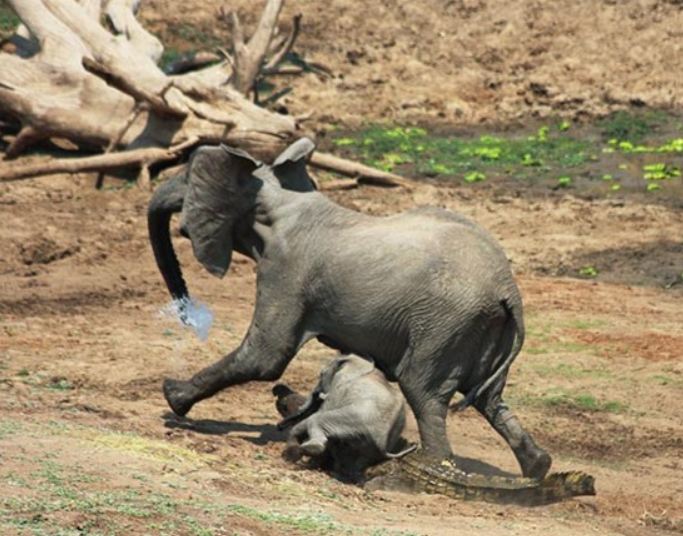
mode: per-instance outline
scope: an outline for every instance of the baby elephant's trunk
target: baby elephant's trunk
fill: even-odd
[[[307,417],[315,411],[314,405],[309,398],[294,391],[284,384],[278,384],[272,388],[273,395],[277,397],[276,404],[276,409],[283,418],[278,424],[278,429],[282,430],[297,423]]]

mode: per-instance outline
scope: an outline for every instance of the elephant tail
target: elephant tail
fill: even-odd
[[[521,303],[518,299],[511,303],[509,299],[504,299],[500,302],[507,315],[506,321],[498,347],[499,353],[505,353],[507,350],[507,355],[499,367],[484,381],[470,391],[459,401],[450,407],[451,412],[462,411],[475,402],[477,398],[499,379],[502,375],[506,373],[521,350],[525,336],[525,331],[522,313]],[[512,338],[512,344],[506,342]]]
[[[180,265],[174,250],[170,235],[170,220],[173,213],[181,212],[186,189],[186,180],[184,174],[180,174],[173,177],[157,188],[152,196],[148,208],[148,232],[157,265],[164,279],[172,298],[180,303],[186,302],[189,298],[187,287],[182,275]],[[181,320],[183,315],[181,310]]]

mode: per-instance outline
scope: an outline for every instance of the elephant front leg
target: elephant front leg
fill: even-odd
[[[302,322],[303,312],[296,294],[287,293],[285,287],[275,285],[267,274],[260,273],[257,285],[257,299],[253,318],[246,336],[238,348],[215,363],[197,373],[188,381],[165,379],[163,386],[164,395],[173,412],[181,416],[185,416],[197,402],[210,397],[225,388],[251,381],[274,381],[279,378],[304,341]]]
[[[228,387],[252,381],[274,381],[280,378],[288,364],[294,356],[301,343],[297,330],[293,328],[285,333],[274,329],[267,337],[258,329],[251,329],[244,341],[236,350],[197,373],[189,380],[166,379],[163,384],[164,395],[171,409],[179,416],[185,416],[196,403],[211,396]]]
[[[166,379],[163,384],[164,395],[171,409],[178,415],[185,416],[196,403],[211,396],[228,387],[250,381],[274,381],[280,377],[293,355],[289,353],[281,352],[275,353],[244,344],[237,349],[215,363],[197,373],[189,381]]]

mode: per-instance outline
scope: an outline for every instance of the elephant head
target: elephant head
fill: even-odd
[[[223,145],[201,147],[194,152],[185,171],[171,179],[157,189],[151,199],[148,211],[148,224],[150,239],[157,264],[173,298],[179,302],[189,301],[189,295],[169,234],[170,217],[173,213],[181,212],[181,234],[191,239],[194,256],[213,275],[223,278],[229,267],[233,250],[254,257],[253,215],[259,192],[264,188],[282,188],[295,191],[309,191],[315,189],[314,183],[306,172],[306,158],[314,148],[313,142],[304,137],[291,145],[269,165],[259,162],[244,151]],[[185,321],[181,310],[181,319]]]
[[[278,423],[278,428],[282,430],[299,422],[318,411],[330,391],[341,383],[352,382],[372,372],[375,368],[374,363],[355,355],[344,355],[330,362],[321,372],[318,383],[312,392],[300,406],[296,412],[286,417]]]

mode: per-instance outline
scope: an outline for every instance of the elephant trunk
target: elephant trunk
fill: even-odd
[[[170,221],[172,214],[181,211],[186,190],[186,177],[182,174],[172,178],[157,188],[152,197],[148,209],[148,228],[150,240],[157,265],[164,279],[171,296],[179,303],[180,314],[181,320],[185,321],[182,304],[189,300],[188,290],[182,275],[180,265],[174,250],[170,235]]]

